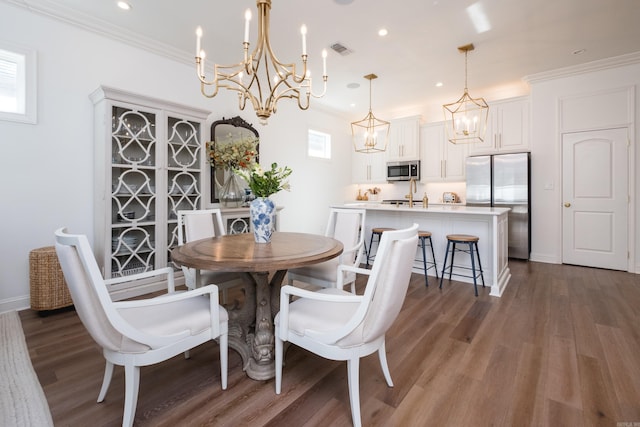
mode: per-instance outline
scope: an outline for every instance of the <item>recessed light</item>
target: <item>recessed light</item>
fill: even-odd
[[[378,31],[378,35],[382,37],[386,36],[388,34],[388,30],[386,28],[382,28]]]
[[[346,5],[350,4],[355,0],[335,0],[333,1],[339,5]]]
[[[129,10],[131,9],[131,5],[127,2],[123,1],[118,1],[117,3],[118,7],[124,10]]]
[[[348,85],[347,83],[347,88],[352,89],[356,89],[360,87],[360,84],[358,83],[349,83]]]
[[[580,55],[586,52],[586,49],[577,49],[572,52],[573,55]]]
[[[442,87],[443,85],[443,83],[442,82],[438,82],[434,85],[437,87]]]

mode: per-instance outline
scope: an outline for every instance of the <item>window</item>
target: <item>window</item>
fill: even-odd
[[[36,68],[35,51],[22,48],[0,42],[0,120],[5,120],[32,123],[36,123],[36,81],[35,72]]]
[[[308,156],[313,157],[325,159],[331,159],[331,135],[326,133],[321,132],[309,129],[308,134]]]

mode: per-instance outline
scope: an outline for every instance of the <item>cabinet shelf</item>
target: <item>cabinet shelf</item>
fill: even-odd
[[[137,251],[133,252],[129,250],[119,250],[118,252],[112,253],[112,256],[117,257],[125,257],[129,256],[133,254],[137,254],[150,253],[154,251],[156,249],[147,247],[147,248],[136,249],[136,250]]]
[[[136,140],[140,142],[151,143],[155,142],[155,139],[151,138],[136,137],[128,134],[117,134],[117,133],[112,135],[113,139],[114,138],[125,140]]]

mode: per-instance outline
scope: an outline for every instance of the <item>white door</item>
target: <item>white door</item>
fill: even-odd
[[[628,267],[628,137],[626,128],[563,134],[562,138],[563,156],[563,263],[613,269],[626,271]]]

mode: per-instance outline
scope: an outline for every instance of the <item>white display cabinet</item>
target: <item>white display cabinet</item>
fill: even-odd
[[[210,112],[134,94],[102,86],[89,96],[94,104],[95,148],[95,233],[94,252],[106,279],[126,276],[171,265],[170,250],[177,245],[177,210],[200,209],[203,205],[202,195],[207,194],[206,181],[202,179],[205,168],[204,137],[205,121]],[[119,297],[127,297],[149,292],[157,286],[152,283],[140,283],[135,286],[114,286],[110,291]]]
[[[253,228],[250,219],[249,207],[231,208],[222,208],[221,210],[222,219],[227,234],[237,234],[253,232]],[[274,231],[279,231],[279,225],[280,211],[284,208],[280,206],[276,206],[276,210],[273,227]]]

